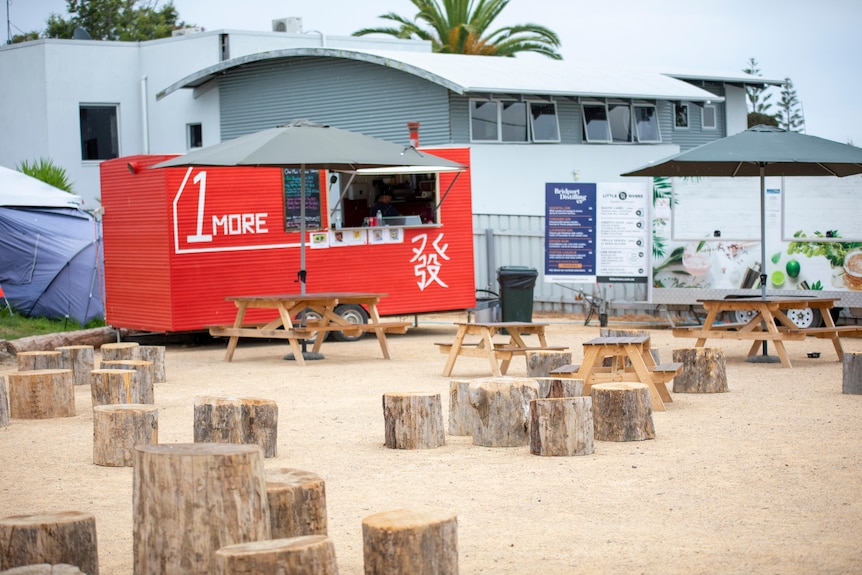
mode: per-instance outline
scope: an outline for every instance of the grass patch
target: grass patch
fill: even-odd
[[[45,318],[30,318],[21,316],[17,314],[10,316],[7,310],[0,310],[0,339],[9,340],[38,335],[102,327],[106,325],[104,320],[98,319],[92,320],[84,326],[73,320],[69,319],[56,320]]]

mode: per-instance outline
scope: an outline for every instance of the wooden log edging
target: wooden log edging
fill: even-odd
[[[264,457],[269,458],[277,456],[277,439],[278,407],[275,401],[266,399],[242,397],[197,396],[194,403],[194,443],[225,443],[258,445],[262,448]]]
[[[362,522],[364,570],[366,574],[387,575],[419,574],[424,575],[458,575],[457,520],[455,514],[442,510],[424,510],[420,511],[400,509],[367,516]]]
[[[420,392],[400,392],[398,393],[385,393],[382,398],[385,435],[384,446],[394,449],[432,449],[445,445],[445,435],[443,423],[441,399],[440,394]]]
[[[324,480],[313,472],[290,468],[266,471],[266,483],[267,495],[270,511],[272,539],[279,539],[310,535],[327,535],[327,516],[325,486]]]
[[[262,452],[257,445],[199,443],[195,444],[164,444],[134,447],[133,468],[133,562],[135,575],[165,574],[178,575],[209,575],[216,572],[216,550],[229,545],[271,539],[271,529]]]
[[[216,575],[338,575],[338,570],[334,545],[330,537],[319,535],[310,535],[236,544],[223,547],[216,552]]]
[[[88,574],[98,575],[99,571],[95,516],[89,513],[74,511],[13,516],[0,519],[0,570],[35,564],[64,564],[76,566]]]

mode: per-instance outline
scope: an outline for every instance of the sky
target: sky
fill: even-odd
[[[587,60],[612,66],[640,67],[658,72],[739,75],[754,57],[764,78],[779,80],[791,78],[804,115],[806,133],[862,147],[862,1],[856,0],[547,0],[510,0],[494,27],[531,22],[545,26],[559,34],[564,61]],[[390,12],[411,18],[416,11],[410,0],[173,0],[182,21],[211,30],[228,29],[269,31],[273,18],[302,17],[303,31],[346,36],[361,28],[387,26],[378,16]],[[34,30],[43,31],[51,12],[67,17],[65,0],[4,0],[4,24],[11,24],[12,35]],[[0,41],[6,43],[8,26],[3,25]],[[777,104],[780,95],[776,89],[771,101]]]

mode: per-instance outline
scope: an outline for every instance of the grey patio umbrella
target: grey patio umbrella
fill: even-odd
[[[306,276],[305,263],[306,206],[305,169],[325,169],[333,171],[351,171],[375,168],[433,172],[464,171],[466,166],[432,155],[420,152],[411,146],[405,146],[361,134],[299,119],[280,126],[228,140],[215,145],[189,152],[181,156],[156,164],[152,168],[192,166],[242,166],[300,168],[300,268],[298,275],[301,286],[301,293],[305,293]]]
[[[652,163],[621,175],[626,176],[731,177],[760,176],[761,261],[766,262],[765,221],[765,176],[835,176],[842,177],[862,173],[862,149],[830,140],[769,126],[759,125],[744,131]],[[761,296],[766,297],[766,274],[764,264],[761,273]]]
[[[468,169],[464,165],[432,155],[420,152],[411,146],[406,146],[301,119],[292,121],[280,126],[228,140],[215,145],[199,149],[154,165],[150,168],[161,168],[191,166],[240,166],[298,168],[300,172],[300,268],[297,275],[300,282],[300,293],[306,294],[306,190],[305,169],[348,171],[375,169],[433,172],[462,171]],[[305,359],[320,359],[309,354],[304,353]]]

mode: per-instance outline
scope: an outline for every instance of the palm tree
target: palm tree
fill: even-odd
[[[530,23],[504,27],[489,32],[488,29],[511,0],[410,0],[418,11],[412,20],[391,12],[378,17],[397,23],[398,27],[365,28],[353,33],[354,37],[372,34],[384,34],[403,39],[415,38],[430,41],[434,52],[494,56],[513,56],[519,52],[535,52],[556,59],[563,59],[555,49],[561,45],[558,36],[548,28]]]

